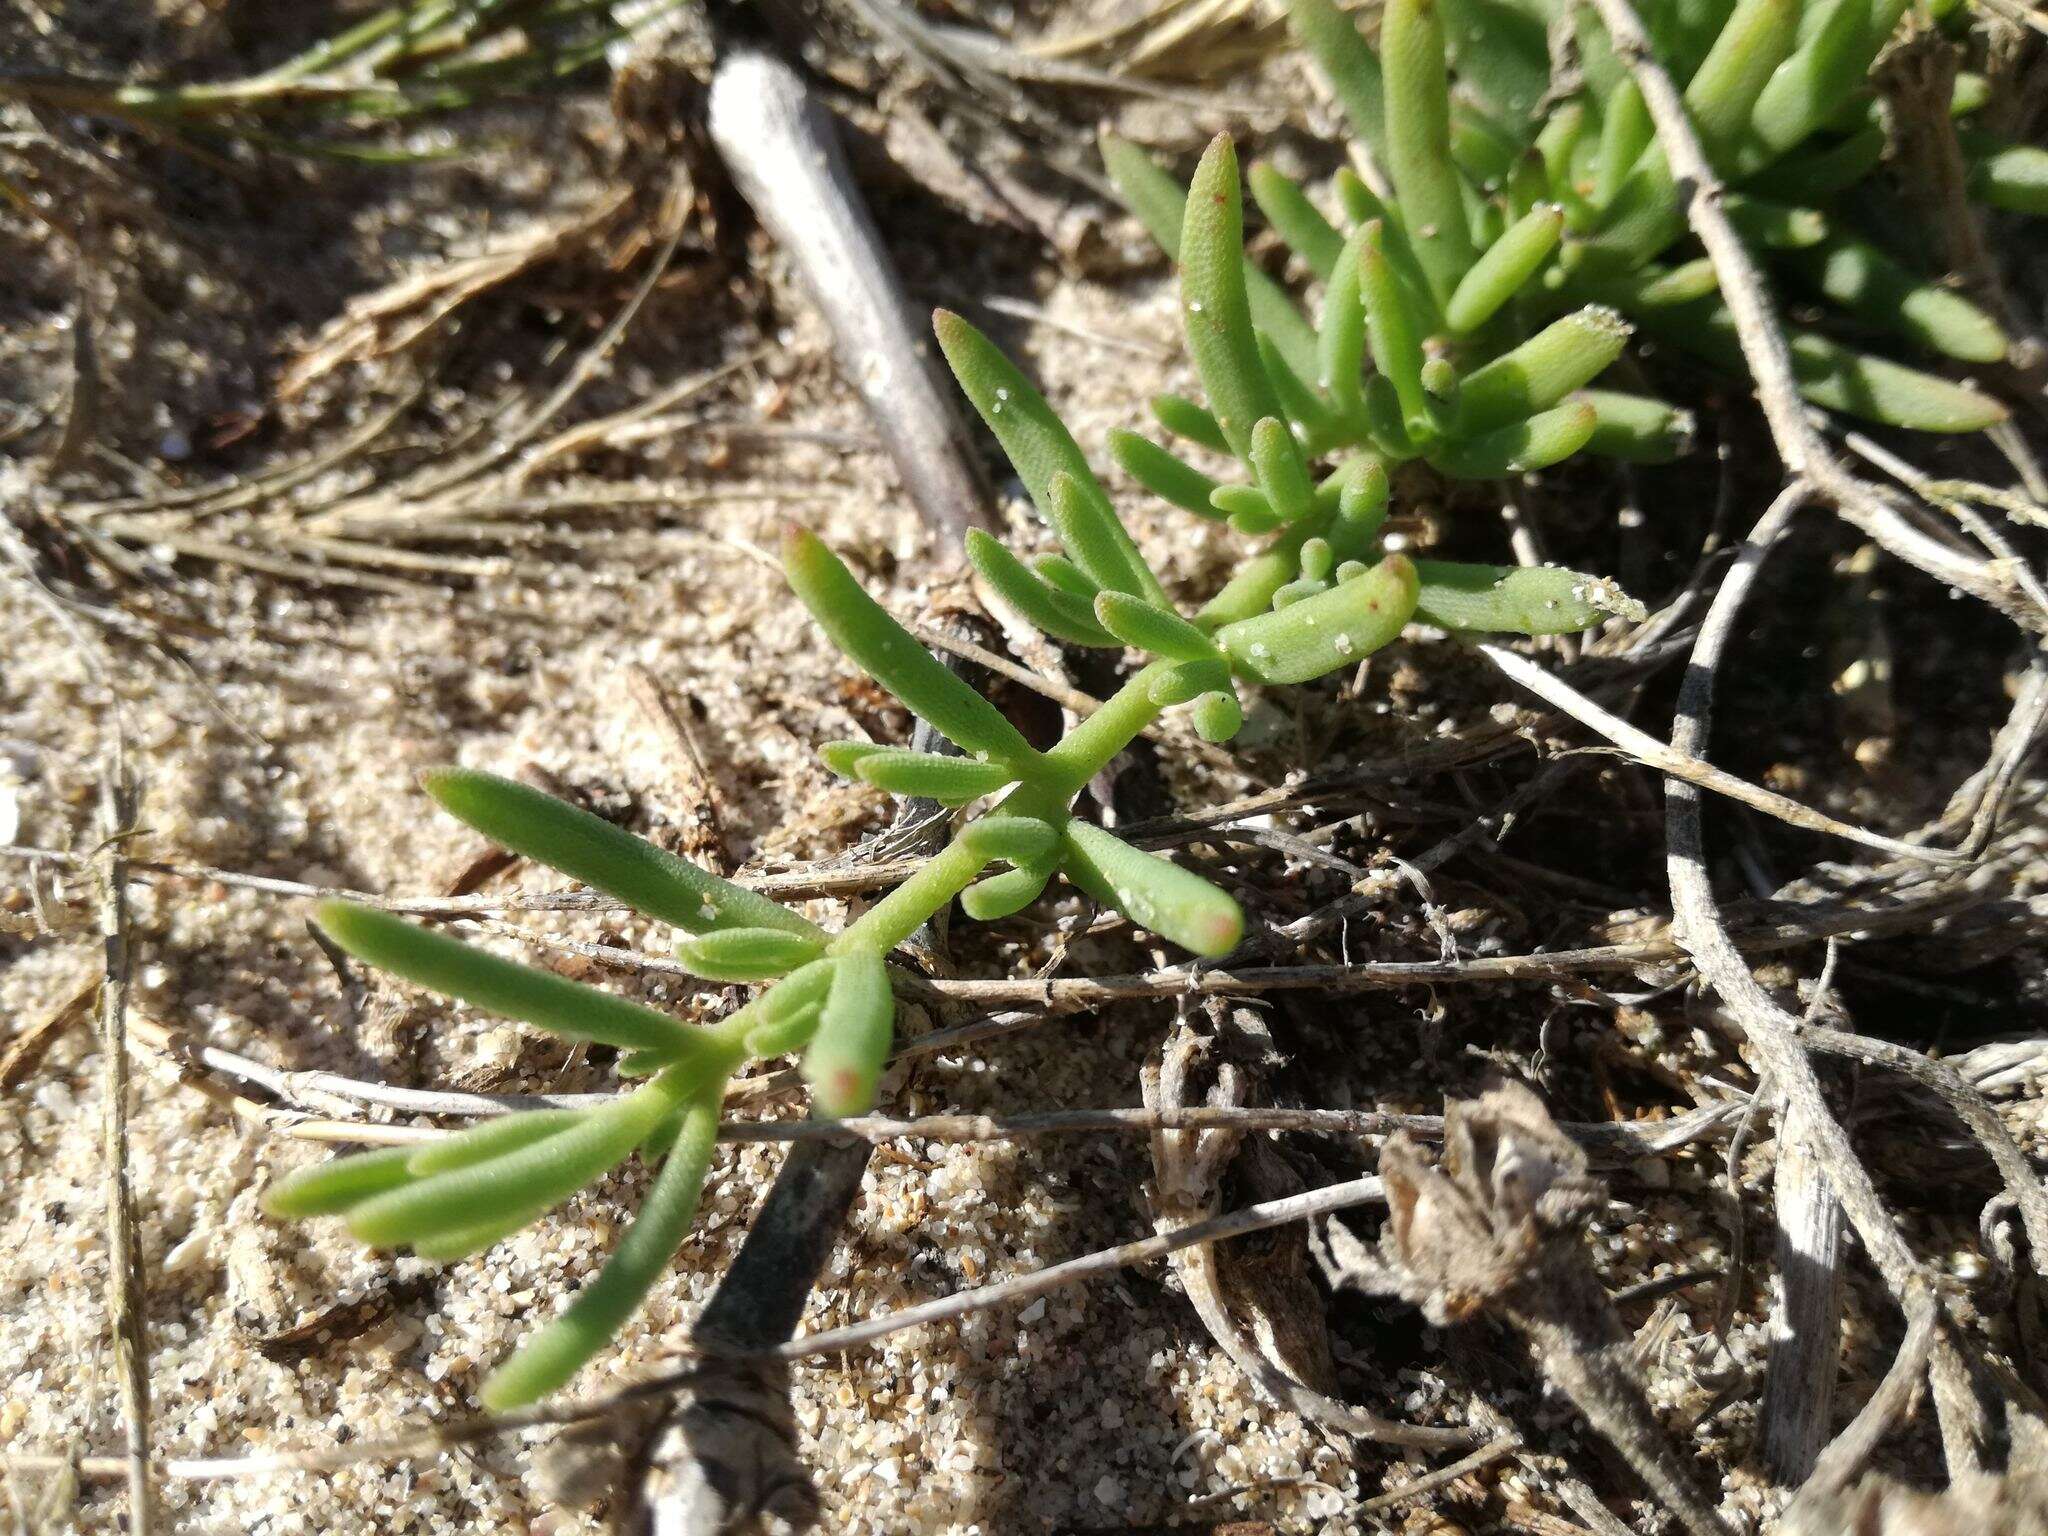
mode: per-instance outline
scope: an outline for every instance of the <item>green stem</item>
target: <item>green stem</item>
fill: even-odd
[[[1161,709],[1150,697],[1152,682],[1173,667],[1171,662],[1155,661],[1134,674],[1110,699],[1043,755],[1041,770],[1031,776],[1005,806],[1010,813],[1052,819],[1064,814],[1067,802],[1159,716]],[[1038,808],[1047,799],[1055,803],[1045,809]]]
[[[886,954],[912,935],[979,875],[989,860],[956,840],[847,928],[825,949],[828,956],[862,952]]]

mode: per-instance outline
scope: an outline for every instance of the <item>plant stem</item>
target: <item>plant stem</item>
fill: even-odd
[[[871,908],[827,946],[829,956],[863,952],[886,954],[914,934],[925,922],[977,878],[989,860],[956,840],[926,863],[923,868]]]
[[[1161,707],[1150,698],[1152,681],[1171,668],[1170,662],[1154,662],[1140,670],[1097,710],[1043,755],[1043,770],[1028,780],[1005,806],[1016,814],[1043,815],[1042,811],[1026,808],[1038,804],[1041,796],[1055,800],[1059,811],[1161,714]]]

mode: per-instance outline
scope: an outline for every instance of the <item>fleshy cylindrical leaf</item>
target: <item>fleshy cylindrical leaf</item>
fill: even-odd
[[[1618,614],[1640,620],[1644,610],[1606,580],[1552,567],[1503,567],[1420,560],[1415,562],[1419,582],[1415,619],[1456,632],[1486,632],[1537,635],[1579,632]]]
[[[987,922],[1010,916],[1028,906],[1040,896],[1057,866],[1057,860],[1048,858],[1029,866],[1020,866],[979,880],[961,893],[960,904],[969,917],[979,922]]]
[[[1451,154],[1448,70],[1443,29],[1435,0],[1388,0],[1381,13],[1380,52],[1386,91],[1386,166],[1402,213],[1404,228],[1438,306],[1446,304],[1474,257],[1463,191]]]
[[[1632,79],[1626,79],[1611,93],[1604,104],[1600,138],[1594,161],[1592,201],[1600,207],[1612,200],[1654,134],[1654,126],[1640,90]]]
[[[961,832],[959,841],[984,861],[999,859],[1022,866],[1040,859],[1058,847],[1058,827],[1037,817],[997,812],[977,819]]]
[[[1163,708],[1189,703],[1209,692],[1227,689],[1230,683],[1229,667],[1221,658],[1213,656],[1209,659],[1191,660],[1160,671],[1150,683],[1149,695],[1153,703]]]
[[[1469,335],[1483,325],[1523,287],[1555,250],[1564,226],[1564,210],[1554,203],[1537,207],[1517,221],[1472,266],[1453,293],[1445,309],[1445,323],[1454,334]]]
[[[486,1409],[498,1413],[536,1401],[566,1384],[579,1368],[610,1342],[672,1261],[691,1230],[716,1141],[721,1095],[707,1092],[684,1109],[679,1132],[637,1214],[596,1279],[580,1292],[567,1311],[528,1342],[487,1379],[479,1395]]]
[[[1366,314],[1367,337],[1378,375],[1391,385],[1399,401],[1404,424],[1412,431],[1428,422],[1429,414],[1421,383],[1424,319],[1416,310],[1416,300],[1399,279],[1383,250],[1383,226],[1367,225],[1353,252]]]
[[[1235,948],[1243,932],[1243,913],[1235,899],[1206,880],[1158,856],[1139,850],[1090,823],[1071,821],[1065,835],[1067,872],[1082,888],[1115,906],[1135,923],[1199,955],[1218,958]]]
[[[1254,162],[1246,177],[1253,197],[1265,217],[1286,244],[1299,255],[1318,279],[1329,278],[1344,239],[1308,198],[1300,186],[1266,162]]]
[[[1821,292],[1864,320],[1906,336],[1930,349],[1966,362],[1991,363],[2004,359],[2009,341],[2002,327],[1984,310],[1950,288],[1917,276],[1875,245],[1851,236],[1841,235],[1814,249],[1787,254],[1786,261]]]
[[[1173,177],[1156,165],[1144,151],[1115,136],[1106,133],[1100,138],[1104,164],[1124,201],[1170,258],[1179,259],[1186,193]],[[1289,293],[1245,257],[1243,262],[1247,299],[1256,330],[1269,337],[1299,373],[1313,369],[1315,336]]]
[[[828,769],[843,778],[859,779],[858,766],[861,760],[885,749],[882,745],[870,742],[851,740],[842,740],[822,744],[818,750],[818,756]]]
[[[1218,516],[1209,499],[1218,482],[1141,435],[1120,429],[1111,431],[1109,441],[1112,455],[1124,470],[1154,494],[1173,505],[1211,520]]]
[[[1353,131],[1377,161],[1386,159],[1386,117],[1385,90],[1380,62],[1357,28],[1355,20],[1331,0],[1286,0],[1291,31],[1317,65]]]
[[[1971,170],[1971,190],[1978,197],[1995,207],[2025,214],[2048,217],[2048,149],[2030,145],[2010,145],[1988,152],[1976,161]]]
[[[1798,146],[1833,117],[1863,80],[1874,52],[1870,45],[1870,8],[1868,0],[1825,0],[1808,11],[1817,15],[1817,25],[1775,69],[1761,91],[1749,117],[1750,139],[1733,150],[1731,169],[1744,173]]]
[[[1241,673],[1261,683],[1298,685],[1355,663],[1395,638],[1414,612],[1417,584],[1414,564],[1401,555],[1390,555],[1365,575],[1283,609],[1235,622],[1217,631],[1215,638]]]
[[[773,980],[820,957],[823,945],[802,937],[771,929],[733,929],[677,941],[674,947],[675,958],[695,975],[711,980],[732,983],[753,983]]]
[[[1846,348],[1811,332],[1792,332],[1788,338],[1795,377],[1805,397],[1814,403],[1894,426],[1923,431],[1953,433],[1977,431],[2007,418],[2008,412],[1998,401],[1964,384]],[[1739,339],[1727,310],[1718,306],[1711,309],[1659,311],[1644,316],[1644,324],[1661,339],[1732,370],[1744,367]]]
[[[1584,400],[1573,400],[1524,420],[1472,437],[1441,444],[1429,454],[1431,462],[1446,473],[1460,479],[1485,479],[1540,470],[1563,460],[1586,446],[1598,425],[1597,410]]]
[[[481,1212],[511,1220],[517,1212],[534,1218],[570,1197],[628,1156],[658,1120],[667,1104],[650,1084],[611,1108],[586,1113],[579,1125],[490,1161],[438,1174],[357,1204],[347,1215],[350,1230],[361,1241],[383,1249],[403,1245],[431,1235],[475,1225]]]
[[[1704,145],[1716,157],[1728,154],[1750,126],[1752,112],[1772,75],[1790,54],[1797,38],[1800,0],[1738,0],[1715,43],[1685,89],[1685,104]]]
[[[885,964],[879,954],[855,953],[840,957],[816,1032],[802,1060],[802,1075],[811,1086],[815,1113],[836,1118],[864,1113],[873,1105],[875,1086],[892,1044],[895,1006]]]
[[[408,1164],[416,1149],[409,1147],[396,1147],[346,1155],[296,1171],[270,1184],[262,1199],[263,1210],[274,1217],[294,1219],[341,1213],[369,1198],[404,1186],[413,1180]]]
[[[940,663],[867,594],[842,563],[820,540],[802,530],[792,530],[784,541],[783,564],[791,586],[837,647],[873,678],[965,752],[1015,762],[1030,762],[1035,755],[1023,737],[990,702]]]
[[[1102,586],[1150,597],[1162,595],[1156,580],[1121,523],[1070,432],[1043,397],[1001,350],[961,317],[943,310],[936,312],[933,326],[944,354],[964,393],[994,433],[1042,516],[1058,532],[1070,556]],[[1063,475],[1071,484],[1062,499],[1055,488]]]
[[[1597,424],[1581,451],[1626,462],[1649,464],[1670,462],[1691,450],[1695,427],[1692,413],[1648,397],[1611,391],[1585,390],[1576,397],[1595,409]]]
[[[723,880],[591,814],[524,784],[474,770],[443,768],[422,775],[423,788],[444,809],[499,844],[625,902],[640,912],[691,932],[706,932],[723,926],[774,927],[816,936],[820,930],[799,914],[759,894]]]
[[[1118,593],[1105,592],[1096,597],[1095,613],[1102,626],[1131,647],[1169,660],[1186,661],[1213,658],[1216,652],[1208,637],[1179,615]]]
[[[930,798],[945,806],[958,806],[998,790],[1017,780],[1017,773],[1004,764],[980,762],[955,756],[890,748],[865,755],[856,767],[860,778],[898,796]]]
[[[1252,430],[1259,420],[1282,415],[1280,404],[1259,358],[1245,295],[1242,216],[1235,151],[1227,135],[1218,135],[1206,150],[1191,184],[1181,242],[1180,287],[1188,349],[1218,423],[1236,456],[1250,463]]]
[[[1257,482],[1275,512],[1283,522],[1292,522],[1310,511],[1314,490],[1298,443],[1284,420],[1269,417],[1257,423],[1253,430],[1250,463]]]
[[[1557,320],[1518,347],[1463,377],[1458,420],[1463,433],[1476,434],[1528,417],[1553,406],[1587,384],[1619,356],[1631,327],[1612,309],[1590,306]]]
[[[1242,710],[1233,691],[1217,690],[1203,695],[1195,701],[1192,716],[1198,734],[1203,740],[1213,743],[1225,742],[1235,736],[1243,724]]]
[[[1045,515],[1077,567],[1102,589],[1123,591],[1144,598],[1164,600],[1163,590],[1136,552],[1128,534],[1091,476],[1086,483],[1061,470],[1050,481]]]
[[[694,1029],[667,1015],[542,970],[522,965],[382,912],[342,902],[326,902],[317,911],[318,926],[353,957],[426,988],[567,1038],[589,1040],[622,1048],[660,1051],[673,1060],[702,1055],[711,1048]]]
[[[1362,376],[1366,347],[1366,320],[1358,270],[1358,247],[1367,237],[1362,229],[1352,233],[1343,246],[1326,287],[1319,329],[1319,381],[1340,417],[1353,426],[1360,424]]]
[[[965,538],[968,560],[990,585],[1036,628],[1057,639],[1081,646],[1109,647],[1118,643],[1095,623],[1086,603],[1068,593],[1054,588],[1037,576],[996,539],[980,529],[969,529]],[[828,758],[828,764],[851,775],[852,769],[841,770]]]
[[[1219,453],[1227,454],[1231,449],[1213,415],[1205,408],[1181,396],[1164,394],[1154,398],[1151,405],[1155,418],[1173,435]]]
[[[829,957],[814,961],[789,974],[745,1010],[752,1016],[744,1041],[746,1052],[752,1057],[774,1057],[798,1048],[809,1039],[838,961]]]
[[[1216,487],[1211,496],[1212,506],[1226,516],[1234,529],[1241,533],[1254,536],[1282,526],[1286,521],[1272,505],[1264,491],[1254,486],[1227,484]]]
[[[417,1178],[479,1163],[545,1139],[570,1127],[580,1119],[580,1112],[566,1109],[543,1109],[503,1115],[456,1134],[435,1140],[413,1150],[407,1165],[410,1174]]]

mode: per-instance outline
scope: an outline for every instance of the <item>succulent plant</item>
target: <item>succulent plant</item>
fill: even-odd
[[[1592,8],[1555,0],[1386,0],[1375,47],[1333,0],[1287,0],[1293,33],[1314,60],[1389,196],[1379,197],[1349,168],[1335,175],[1333,223],[1298,185],[1270,166],[1252,167],[1250,190],[1273,230],[1327,286],[1320,342],[1281,286],[1247,263],[1244,278],[1268,369],[1305,443],[1371,442],[1389,456],[1420,455],[1453,474],[1484,474],[1581,449],[1623,457],[1667,457],[1680,442],[1678,414],[1650,400],[1598,392],[1572,397],[1591,357],[1617,352],[1628,327],[1740,374],[1740,350],[1710,262],[1687,252],[1684,204],[1641,97]],[[1972,365],[2002,361],[2009,339],[1992,315],[1872,239],[1863,226],[1886,221],[1886,114],[1868,86],[1872,63],[1902,21],[1906,0],[1658,0],[1638,7],[1728,190],[1727,213],[1789,292],[1920,351]],[[1944,432],[1974,431],[2004,418],[2003,406],[1974,387],[1800,330],[1789,337],[1796,377],[1814,403],[1898,426]],[[2048,210],[2048,152],[1964,129],[1972,192],[1987,205],[2031,214]],[[1179,253],[1181,187],[1140,149],[1110,136],[1103,158],[1127,204],[1166,249]],[[1352,291],[1362,294],[1375,372],[1361,388],[1346,367]],[[1956,81],[1952,111],[1966,122],[1987,99],[1983,77],[1963,73]],[[1555,381],[1519,400],[1505,387],[1545,366]],[[1503,424],[1524,405],[1522,449]],[[1199,171],[1192,195],[1210,195]]]
[[[1270,539],[1197,611],[1181,613],[1137,547],[1069,431],[1009,358],[957,315],[937,316],[938,340],[962,387],[1000,443],[1064,552],[1029,563],[993,536],[970,534],[967,556],[995,590],[1049,636],[1077,645],[1134,650],[1147,659],[1113,695],[1054,746],[1038,751],[996,707],[927,652],[814,536],[793,530],[782,552],[789,584],[840,651],[961,750],[958,757],[852,741],[824,746],[823,761],[844,777],[956,807],[986,801],[919,870],[837,933],[544,794],[483,773],[449,769],[426,777],[429,796],[483,834],[682,931],[675,953],[698,976],[764,988],[725,1020],[702,1028],[368,908],[330,903],[318,920],[352,955],[412,982],[559,1035],[617,1047],[620,1073],[645,1084],[597,1110],[517,1112],[429,1144],[348,1155],[273,1185],[267,1207],[281,1217],[342,1215],[360,1240],[447,1261],[475,1253],[531,1222],[636,1153],[661,1165],[639,1214],[599,1277],[485,1383],[485,1404],[503,1409],[554,1391],[614,1335],[688,1235],[729,1077],[749,1060],[799,1053],[816,1115],[853,1115],[869,1107],[893,1037],[889,953],[954,899],[976,920],[1019,912],[1056,876],[1197,956],[1222,957],[1239,944],[1245,916],[1228,891],[1073,814],[1076,794],[1162,712],[1185,705],[1204,738],[1228,740],[1241,724],[1237,687],[1298,685],[1356,665],[1418,619],[1447,630],[1533,634],[1579,631],[1634,606],[1607,581],[1569,571],[1416,561],[1380,547],[1391,462],[1421,454],[1450,475],[1501,475],[1614,439],[1636,450],[1673,428],[1662,406],[1572,398],[1615,355],[1621,328],[1601,309],[1566,316],[1447,387],[1400,309],[1374,297],[1410,284],[1372,221],[1338,244],[1321,336],[1303,338],[1321,360],[1312,389],[1252,321],[1234,151],[1220,138],[1205,157],[1177,237],[1188,342],[1209,403],[1173,402],[1161,412],[1178,430],[1235,455],[1246,478],[1225,486],[1133,433],[1113,438],[1117,460],[1167,501]],[[1449,286],[1482,331],[1489,286],[1509,289],[1503,256],[1492,278]]]

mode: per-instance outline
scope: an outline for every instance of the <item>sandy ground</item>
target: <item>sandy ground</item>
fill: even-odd
[[[21,845],[90,848],[100,767],[119,730],[144,792],[133,856],[394,894],[440,891],[482,848],[417,793],[414,775],[440,762],[545,775],[623,825],[677,845],[703,824],[704,800],[627,680],[642,668],[690,722],[711,776],[724,857],[755,870],[842,855],[887,822],[887,801],[829,778],[812,750],[846,734],[901,740],[906,720],[821,642],[762,555],[791,519],[822,532],[899,615],[959,600],[775,256],[756,247],[753,266],[697,300],[655,300],[577,410],[611,409],[769,345],[696,405],[703,421],[591,467],[599,477],[658,477],[701,498],[606,522],[603,539],[519,548],[496,573],[389,594],[340,592],[185,559],[165,566],[196,615],[164,644],[95,643],[93,663],[20,580],[0,582],[0,795]],[[796,1408],[832,1530],[947,1533],[1142,1529],[1251,1516],[1287,1530],[1357,1530],[1356,1502],[1418,1470],[1264,1403],[1204,1333],[1168,1268],[1156,1266],[796,1370]],[[241,1121],[139,1054],[130,1127],[158,1454],[227,1456],[370,1437],[467,1410],[482,1374],[599,1265],[642,1181],[630,1171],[481,1258],[443,1269],[365,1254],[328,1223],[282,1227],[256,1208],[266,1181],[325,1154]],[[106,446],[187,484],[301,453],[362,407],[315,398],[246,447],[187,454],[349,295],[473,245],[467,171],[398,195],[348,182],[344,214],[269,222],[253,256],[134,256],[113,298],[162,284],[144,324],[115,302],[102,326],[120,390],[106,417]],[[132,889],[137,1015],[269,1063],[400,1083],[498,1091],[610,1088],[609,1063],[387,983],[348,990],[307,934],[305,904],[193,879],[145,879]],[[1747,1081],[1736,1049],[1680,995],[1599,1011],[1533,988],[1282,1002],[1269,1018],[1293,1058],[1277,1090],[1323,1104],[1430,1110],[1498,1068],[1535,1072],[1582,1119],[1685,1108],[1690,1085]],[[0,1449],[104,1453],[118,1444],[118,1388],[106,1323],[99,1053],[74,1021],[0,1111]],[[1040,1267],[1148,1231],[1142,1140],[1079,1137],[982,1146],[887,1144],[804,1324],[814,1330]],[[995,318],[1086,445],[1141,419],[1140,391],[1187,386],[1158,267],[1108,283],[1060,271],[1007,235],[919,223],[893,202],[883,218],[920,302],[1027,297],[1056,325]],[[1731,755],[1743,770],[1905,829],[1978,762],[2000,715],[2007,635],[1969,616],[1900,658],[1900,707],[1918,712],[1886,769],[1857,778],[1829,712],[1731,699]],[[543,1498],[518,1439],[412,1463],[162,1487],[178,1532],[580,1531],[594,1522]],[[1589,770],[1586,794],[1538,815],[1528,851],[1615,895],[1559,895],[1504,873],[1450,871],[1437,892],[1470,953],[1583,941],[1659,886],[1654,799],[1626,770]],[[1168,760],[1165,789],[1195,805],[1482,721],[1501,693],[1482,665],[1418,638],[1377,661],[1364,694],[1263,711],[1237,768]],[[883,1102],[900,1114],[1129,1105],[1171,1008],[1107,1009],[892,1073]],[[1738,1509],[1753,1508],[1754,1392],[1727,1391],[1710,1286],[1629,1313],[1647,1331],[1657,1403]],[[1718,1146],[1619,1171],[1596,1253],[1610,1286],[1726,1262]],[[782,1154],[755,1147],[720,1152],[696,1235],[643,1310],[577,1386],[595,1392],[673,1350],[732,1254]],[[12,864],[0,915],[0,1032],[18,1038],[98,963],[85,882]],[[1408,1310],[1341,1299],[1329,1307],[1339,1385],[1350,1398],[1423,1422],[1459,1422],[1463,1406],[1438,1370],[1449,1347]],[[594,322],[532,298],[500,307],[430,395],[416,441],[430,443],[556,368]],[[1858,950],[1919,980],[1887,1005],[1958,1046],[2039,1027],[2039,952],[2007,946],[1953,983],[1904,940]],[[1339,849],[1422,848],[1512,782],[1490,776],[1416,786]],[[1954,1187],[1910,1195],[1914,1239],[1972,1282],[1983,1169],[1940,1137]],[[42,268],[17,295],[12,368],[38,390],[66,358],[67,291]],[[1051,963],[1059,905],[1012,924],[956,931],[953,959],[965,974],[1025,974]],[[1118,487],[1142,541],[1178,588],[1205,590],[1229,536],[1153,515]],[[120,1529],[114,1486],[23,1478],[9,1489],[33,1529]],[[1889,1358],[1897,1324],[1860,1278],[1851,1288],[1845,1418]],[[1558,535],[1671,577],[1691,546],[1617,535],[1611,506],[1559,511]],[[575,202],[574,176],[534,165],[489,182],[495,236]],[[1513,1464],[1454,1491],[1444,1509],[1476,1526],[1555,1509]],[[1399,902],[1346,936],[1354,957],[1427,958],[1435,940]],[[1825,681],[1832,632],[1810,611],[1790,611],[1786,692]],[[1143,968],[1146,952],[1118,933],[1065,948],[1064,974]],[[1296,911],[1344,883],[1258,856],[1277,911]],[[653,950],[664,936],[609,917],[546,922],[547,932]],[[2030,1068],[1998,1089],[2014,1131],[2038,1147],[2044,1104]],[[696,1017],[722,1000],[607,972],[605,984]],[[1761,1367],[1765,1295],[1749,1294],[1734,1339],[1743,1366]],[[10,502],[51,505],[32,453],[1,468]],[[198,216],[218,236],[264,201],[239,193]],[[1832,580],[1821,536],[1787,581]],[[1349,1152],[1290,1153],[1320,1183]],[[1927,1466],[1924,1426],[1893,1448],[1906,1469]],[[1627,1486],[1583,1446],[1574,1456],[1604,1491]],[[226,327],[243,343],[231,367],[204,363]],[[1773,843],[1761,855],[1801,869],[1813,848]],[[2038,785],[2027,784],[2018,821],[2039,835]],[[510,885],[549,889],[547,872],[519,868]]]

